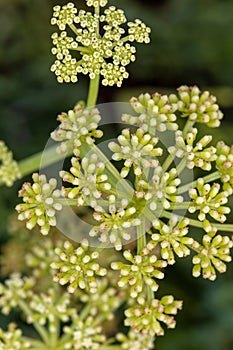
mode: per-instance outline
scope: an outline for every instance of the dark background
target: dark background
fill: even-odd
[[[203,89],[209,89],[217,96],[225,115],[222,128],[214,133],[216,138],[222,138],[229,143],[232,142],[233,127],[232,123],[233,109],[233,0],[142,0],[121,0],[109,2],[124,9],[129,19],[139,18],[152,28],[152,45],[139,45],[136,63],[130,66],[130,79],[124,83],[123,88],[101,88],[99,102],[126,101],[133,95],[148,91],[170,91],[182,84],[192,85],[197,84]],[[49,25],[53,6],[57,4],[63,5],[68,1],[41,0],[0,0],[0,136],[14,152],[16,160],[42,150],[49,134],[57,126],[56,114],[71,108],[78,100],[86,98],[88,85],[87,78],[81,77],[77,85],[58,84],[49,69],[53,61],[50,36],[56,29]],[[181,261],[167,272],[167,282],[162,283],[161,292],[175,294],[176,298],[184,299],[184,310],[180,313],[176,330],[167,332],[165,337],[158,339],[156,350],[231,350],[233,346],[233,268],[230,267],[225,275],[219,277],[216,283],[198,280],[191,277],[191,269],[190,258]],[[0,226],[1,242],[7,240],[7,215],[13,210],[16,200],[15,194],[21,185],[20,181],[11,189],[0,189]],[[81,8],[84,1],[75,1]]]

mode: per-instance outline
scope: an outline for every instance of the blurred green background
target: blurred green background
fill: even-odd
[[[152,45],[143,45],[138,47],[138,60],[130,66],[130,79],[124,83],[122,89],[114,88],[101,88],[99,102],[126,101],[133,95],[148,91],[170,91],[182,84],[197,84],[203,89],[209,89],[217,96],[225,115],[225,119],[221,130],[214,130],[215,138],[231,143],[233,132],[232,118],[233,114],[233,43],[232,39],[233,23],[233,0],[121,0],[108,2],[124,9],[129,19],[142,18],[152,29]],[[54,57],[50,53],[51,46],[50,35],[55,29],[49,25],[54,4],[64,5],[67,1],[44,0],[0,0],[0,139],[5,140],[9,147],[14,150],[16,160],[43,149],[49,134],[57,125],[56,118],[57,114],[70,108],[80,99],[85,99],[88,85],[85,76],[75,85],[59,85],[49,69]],[[176,330],[167,332],[165,337],[158,339],[156,349],[163,350],[233,350],[233,267],[230,267],[225,275],[219,277],[216,283],[192,279],[189,259],[184,259],[167,272],[167,282],[162,283],[161,292],[174,293],[176,297],[184,300],[184,310],[180,313]],[[0,189],[0,228],[1,242],[7,241],[7,215],[13,210],[16,200],[15,194],[21,185],[20,181],[11,189]],[[77,7],[83,7],[83,1],[76,0]]]

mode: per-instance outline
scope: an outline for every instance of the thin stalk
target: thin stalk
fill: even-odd
[[[40,336],[41,338],[45,343],[45,344],[49,345],[49,339],[48,334],[45,328],[38,323],[39,322],[33,321],[32,323],[34,327]],[[32,312],[26,303],[22,300],[20,300],[18,306],[19,304],[20,309],[30,318],[32,318],[33,314]]]
[[[205,183],[208,183],[217,180],[221,177],[221,174],[217,171],[204,177],[203,178]],[[197,184],[197,180],[183,186],[179,188],[179,194],[186,192],[190,189],[195,188]]]
[[[211,224],[220,231],[223,231],[233,233],[233,224],[227,224],[209,223]],[[200,228],[203,228],[203,223],[200,221],[194,219],[190,219],[189,217],[190,225],[192,226]],[[170,219],[173,215],[173,213],[170,213],[166,211],[164,211],[161,216]],[[182,219],[184,217],[177,215],[176,216],[180,219]]]

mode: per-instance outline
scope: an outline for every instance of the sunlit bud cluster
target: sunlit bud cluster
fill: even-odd
[[[17,162],[13,160],[13,156],[11,151],[9,151],[9,150],[3,141],[0,141],[0,185],[3,184],[9,187],[13,185],[15,181],[21,177],[21,175]]]
[[[63,113],[59,115],[57,119],[60,123],[59,127],[54,131],[52,132],[51,137],[56,141],[62,142],[57,149],[58,153],[67,152],[68,149],[73,149],[74,154],[78,157],[80,153],[80,149],[81,145],[85,143],[89,145],[94,143],[94,138],[99,138],[103,136],[103,132],[97,129],[101,118],[99,111],[95,108],[90,109],[86,109],[79,103],[73,110],[69,110],[68,113]]]
[[[90,311],[90,315],[94,317],[104,316],[105,319],[110,320],[114,319],[114,311],[121,305],[124,300],[124,294],[117,289],[113,287],[109,286],[109,282],[106,277],[98,281],[97,290],[95,294],[89,293],[85,291],[80,291],[78,295],[80,297],[80,301],[86,304],[91,305]]]
[[[223,141],[221,141],[217,143],[217,154],[216,167],[220,173],[221,175],[221,180],[223,183],[223,189],[228,192],[230,196],[233,192],[233,144],[231,147],[226,145]]]
[[[51,264],[51,268],[54,269],[59,270],[54,277],[54,281],[62,285],[68,284],[67,289],[69,293],[74,293],[77,288],[83,289],[87,289],[90,293],[96,293],[97,289],[97,276],[101,277],[106,275],[107,271],[104,267],[103,269],[96,260],[99,258],[99,253],[96,251],[88,253],[88,240],[83,240],[80,246],[75,249],[72,244],[67,240],[64,244],[64,249],[56,248],[55,252],[58,256],[61,262],[55,262]]]
[[[178,126],[176,123],[176,119],[177,103],[173,103],[169,101],[169,97],[166,95],[161,95],[157,93],[151,95],[147,93],[146,94],[142,94],[137,98],[133,97],[130,101],[131,105],[133,109],[138,115],[136,116],[127,114],[123,114],[122,119],[125,122],[131,125],[137,125],[141,127],[145,132],[148,132],[153,135],[158,131],[163,132],[167,130],[177,130]]]
[[[117,201],[116,196],[110,195],[108,199],[108,208],[105,209],[104,207],[98,205],[95,207],[94,218],[99,224],[98,226],[94,226],[88,234],[92,237],[98,237],[100,241],[108,245],[109,243],[114,245],[116,250],[121,250],[122,248],[123,241],[129,241],[132,237],[131,233],[135,227],[139,226],[142,223],[138,217],[137,209],[133,206],[130,205],[128,199],[123,199],[119,202]]]
[[[55,243],[50,239],[48,238],[44,240],[41,240],[35,245],[31,247],[30,252],[27,253],[25,257],[25,261],[27,266],[33,269],[33,274],[35,277],[39,277],[52,272],[50,266],[52,262],[57,261],[58,261],[58,257],[55,253],[54,251],[55,247],[57,247],[61,248],[63,244],[62,241],[56,241],[56,243]]]
[[[103,344],[106,339],[102,333],[102,329],[100,325],[96,325],[95,319],[89,316],[84,321],[79,319],[79,317],[75,314],[74,314],[72,326],[68,326],[64,327],[64,332],[70,335],[71,339],[66,342],[64,349],[81,350],[87,349],[90,350],[95,350],[104,348]]]
[[[144,132],[142,128],[138,128],[135,134],[131,134],[129,129],[123,129],[121,135],[117,137],[119,144],[114,142],[110,142],[109,145],[110,150],[113,152],[112,159],[116,161],[125,160],[124,165],[121,171],[121,175],[123,178],[127,176],[129,172],[131,167],[133,167],[134,173],[137,177],[143,174],[143,169],[154,168],[158,167],[158,162],[156,158],[157,157],[162,155],[163,151],[160,147],[156,147],[158,140],[156,137],[153,137],[149,134]]]
[[[121,343],[120,350],[133,350],[131,349],[138,350],[145,350],[154,349],[154,336],[152,335],[146,334],[142,334],[131,329],[130,330],[127,335],[126,335],[122,333],[117,334],[116,339]]]
[[[22,278],[20,274],[16,273],[15,273],[10,276],[10,278],[6,280],[4,284],[0,284],[0,308],[3,314],[8,315],[12,309],[18,306],[21,300],[27,299],[27,298],[31,297],[32,293],[32,288],[35,284],[35,280],[32,278]]]
[[[221,187],[218,183],[214,183],[212,186],[209,184],[204,182],[204,178],[198,178],[196,188],[190,190],[189,195],[191,199],[190,207],[188,209],[190,213],[195,213],[193,212],[199,211],[198,218],[200,221],[204,221],[209,214],[213,219],[222,223],[226,221],[226,215],[230,213],[230,207],[223,206],[228,202],[228,198],[229,194],[225,191],[221,192],[220,193]]]
[[[129,75],[125,67],[130,63],[135,61],[135,57],[136,49],[127,42],[150,43],[150,29],[138,19],[134,22],[128,22],[128,32],[122,27],[127,21],[123,10],[118,9],[114,6],[111,6],[100,15],[90,13],[83,10],[77,11],[74,4],[70,3],[62,7],[55,5],[53,17],[51,23],[58,26],[62,34],[53,33],[52,38],[54,46],[51,53],[57,57],[50,70],[57,76],[58,82],[71,82],[75,83],[78,79],[77,76],[80,72],[85,75],[89,75],[90,79],[94,79],[100,75],[103,77],[102,84],[106,86],[116,85],[120,87],[124,79],[128,78]],[[96,7],[100,6],[104,7],[108,2],[105,0],[88,0],[86,5]],[[68,37],[66,30],[67,25],[74,33],[76,38]],[[79,54],[80,59],[72,56],[72,50]],[[99,28],[101,24],[102,28]]]
[[[160,208],[162,203],[162,208],[166,209],[170,208],[171,203],[180,203],[183,201],[183,197],[178,194],[178,187],[182,181],[178,178],[177,169],[173,168],[167,172],[164,172],[161,166],[159,164],[153,171],[153,175],[150,181],[145,181],[143,178],[138,181],[136,185],[136,196],[138,199],[142,197],[146,200],[148,207],[149,205],[150,210],[155,211]]]
[[[159,286],[155,279],[164,279],[164,273],[159,269],[166,267],[167,263],[164,261],[157,259],[156,255],[144,256],[139,255],[133,256],[131,252],[127,250],[128,251],[124,251],[123,255],[125,259],[131,262],[131,264],[126,264],[122,262],[113,262],[110,267],[114,270],[120,271],[120,278],[118,282],[118,287],[123,288],[127,286],[130,290],[130,296],[133,298],[137,298],[139,294],[143,291],[145,285],[149,286],[153,292],[158,290]]]
[[[32,311],[32,315],[27,318],[27,323],[32,323],[36,322],[43,326],[49,323],[49,331],[52,333],[56,332],[56,324],[57,320],[61,320],[63,322],[68,322],[72,313],[72,309],[70,307],[70,298],[68,293],[64,293],[60,296],[58,296],[57,292],[54,288],[49,290],[47,294],[43,293],[39,295],[40,294],[34,294],[29,304],[30,308]]]
[[[200,252],[194,256],[192,261],[194,265],[193,270],[193,276],[198,278],[201,274],[205,279],[213,280],[212,281],[216,279],[216,270],[221,273],[226,272],[226,262],[230,262],[232,259],[230,255],[230,250],[233,245],[233,243],[228,236],[215,235],[215,231],[203,236],[202,243],[201,245],[196,245],[195,250]]]
[[[209,171],[211,170],[211,162],[215,161],[217,157],[216,154],[216,148],[212,146],[205,148],[212,140],[212,136],[206,135],[196,142],[196,139],[198,132],[197,128],[193,128],[190,132],[189,131],[185,137],[182,131],[176,131],[176,145],[168,148],[169,152],[179,158],[184,158],[188,161],[186,165],[189,169],[193,169],[195,167],[199,167],[204,170]]]
[[[8,325],[8,328],[5,332],[4,330],[0,328],[0,349],[3,350],[19,350],[31,348],[31,344],[30,341],[26,340],[23,339],[22,332],[21,330],[16,328],[16,324],[12,323]]]
[[[71,160],[72,166],[70,169],[70,173],[65,171],[61,171],[60,174],[64,182],[69,182],[75,187],[69,188],[63,188],[62,191],[63,195],[71,199],[77,198],[77,205],[83,205],[89,199],[90,203],[93,199],[95,201],[100,198],[103,192],[109,192],[111,188],[111,184],[108,181],[108,176],[104,173],[105,169],[105,164],[99,160],[97,155],[92,153],[86,157],[82,158],[81,165],[78,159],[73,157]]]
[[[199,123],[203,123],[212,128],[219,127],[221,119],[223,118],[223,113],[219,110],[219,106],[216,102],[216,97],[212,95],[207,91],[201,92],[197,86],[190,87],[186,86],[181,86],[178,90],[178,97],[175,97],[175,95],[172,95],[172,100],[178,104],[178,109],[182,117],[188,117],[190,121],[198,122]]]
[[[160,300],[154,299],[149,303],[145,298],[139,297],[135,303],[130,308],[125,311],[126,318],[125,325],[133,328],[137,332],[141,332],[144,334],[149,334],[152,336],[156,335],[159,336],[164,335],[164,331],[160,323],[166,324],[167,328],[175,328],[176,322],[173,315],[176,315],[178,311],[182,308],[182,301],[175,301],[173,295],[166,295]]]
[[[69,3],[66,5],[62,6],[62,7],[58,5],[54,7],[53,19],[52,17],[51,22],[52,25],[56,25],[58,26],[60,30],[65,30],[67,25],[70,25],[74,23],[75,21],[77,13],[77,9],[75,8],[73,3]]]
[[[194,242],[193,238],[187,236],[189,228],[189,218],[184,218],[179,221],[176,215],[173,215],[167,224],[158,219],[153,221],[152,226],[153,224],[154,231],[152,231],[151,241],[150,241],[145,249],[145,253],[155,248],[159,243],[161,248],[161,257],[165,260],[171,265],[175,263],[175,258],[174,253],[180,258],[187,256],[191,253],[189,248]]]
[[[135,41],[139,43],[150,43],[150,37],[151,29],[144,24],[141,20],[137,19],[133,22],[129,22],[128,24],[129,30],[128,29],[129,36],[129,40],[131,41]]]
[[[47,235],[52,227],[56,226],[56,211],[60,211],[63,207],[59,201],[60,195],[60,190],[56,189],[57,185],[56,179],[52,178],[47,183],[47,179],[45,175],[39,175],[38,173],[34,173],[32,177],[33,180],[33,184],[29,183],[24,183],[23,187],[19,192],[19,197],[23,197],[23,204],[19,204],[15,207],[19,214],[17,218],[21,221],[26,220],[26,226],[30,231],[38,224],[40,228],[40,232],[44,235]]]

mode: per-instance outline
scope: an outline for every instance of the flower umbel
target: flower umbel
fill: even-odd
[[[135,61],[136,48],[127,42],[150,43],[150,29],[138,19],[133,22],[129,22],[127,32],[120,26],[127,22],[124,11],[111,6],[101,14],[96,10],[94,14],[82,10],[78,11],[71,2],[63,7],[57,6],[54,7],[54,14],[51,21],[52,25],[57,25],[62,32],[59,36],[56,32],[52,36],[54,47],[51,52],[57,57],[51,68],[57,77],[58,82],[75,82],[78,80],[77,76],[79,73],[88,74],[91,80],[100,75],[103,77],[102,84],[111,86],[115,84],[120,87],[122,85],[123,79],[128,78],[129,74],[126,70],[126,66],[131,62]],[[107,4],[107,0],[102,0],[98,1],[88,0],[86,5],[98,8]],[[67,26],[71,29],[75,35],[75,39],[72,37],[68,37],[66,30]],[[80,57],[79,61],[72,55],[72,51],[78,53]],[[100,24],[104,33],[100,36]]]
[[[55,218],[56,211],[60,211],[62,209],[62,205],[58,200],[60,197],[60,190],[56,190],[57,183],[56,179],[50,179],[48,183],[46,177],[47,176],[36,173],[32,175],[33,184],[28,183],[24,183],[23,187],[19,192],[19,197],[23,198],[24,203],[16,206],[16,210],[19,212],[18,218],[20,221],[27,220],[26,227],[31,231],[37,224],[40,226],[40,230],[43,235],[47,235],[50,231],[50,227],[56,226],[56,216]]]
[[[9,187],[13,185],[15,181],[21,177],[21,175],[17,162],[13,160],[13,156],[11,151],[9,151],[9,150],[3,141],[0,141],[0,185],[4,184]]]
[[[99,257],[99,253],[96,251],[88,253],[88,240],[83,240],[80,246],[76,250],[73,246],[68,240],[64,244],[64,252],[62,249],[58,248],[55,249],[56,254],[60,257],[60,262],[55,262],[50,265],[54,269],[60,269],[54,277],[54,281],[62,285],[69,284],[67,289],[69,293],[74,293],[77,288],[83,289],[87,289],[90,293],[96,293],[97,289],[97,276],[102,277],[106,275],[107,271],[106,269],[101,267],[96,261]]]

